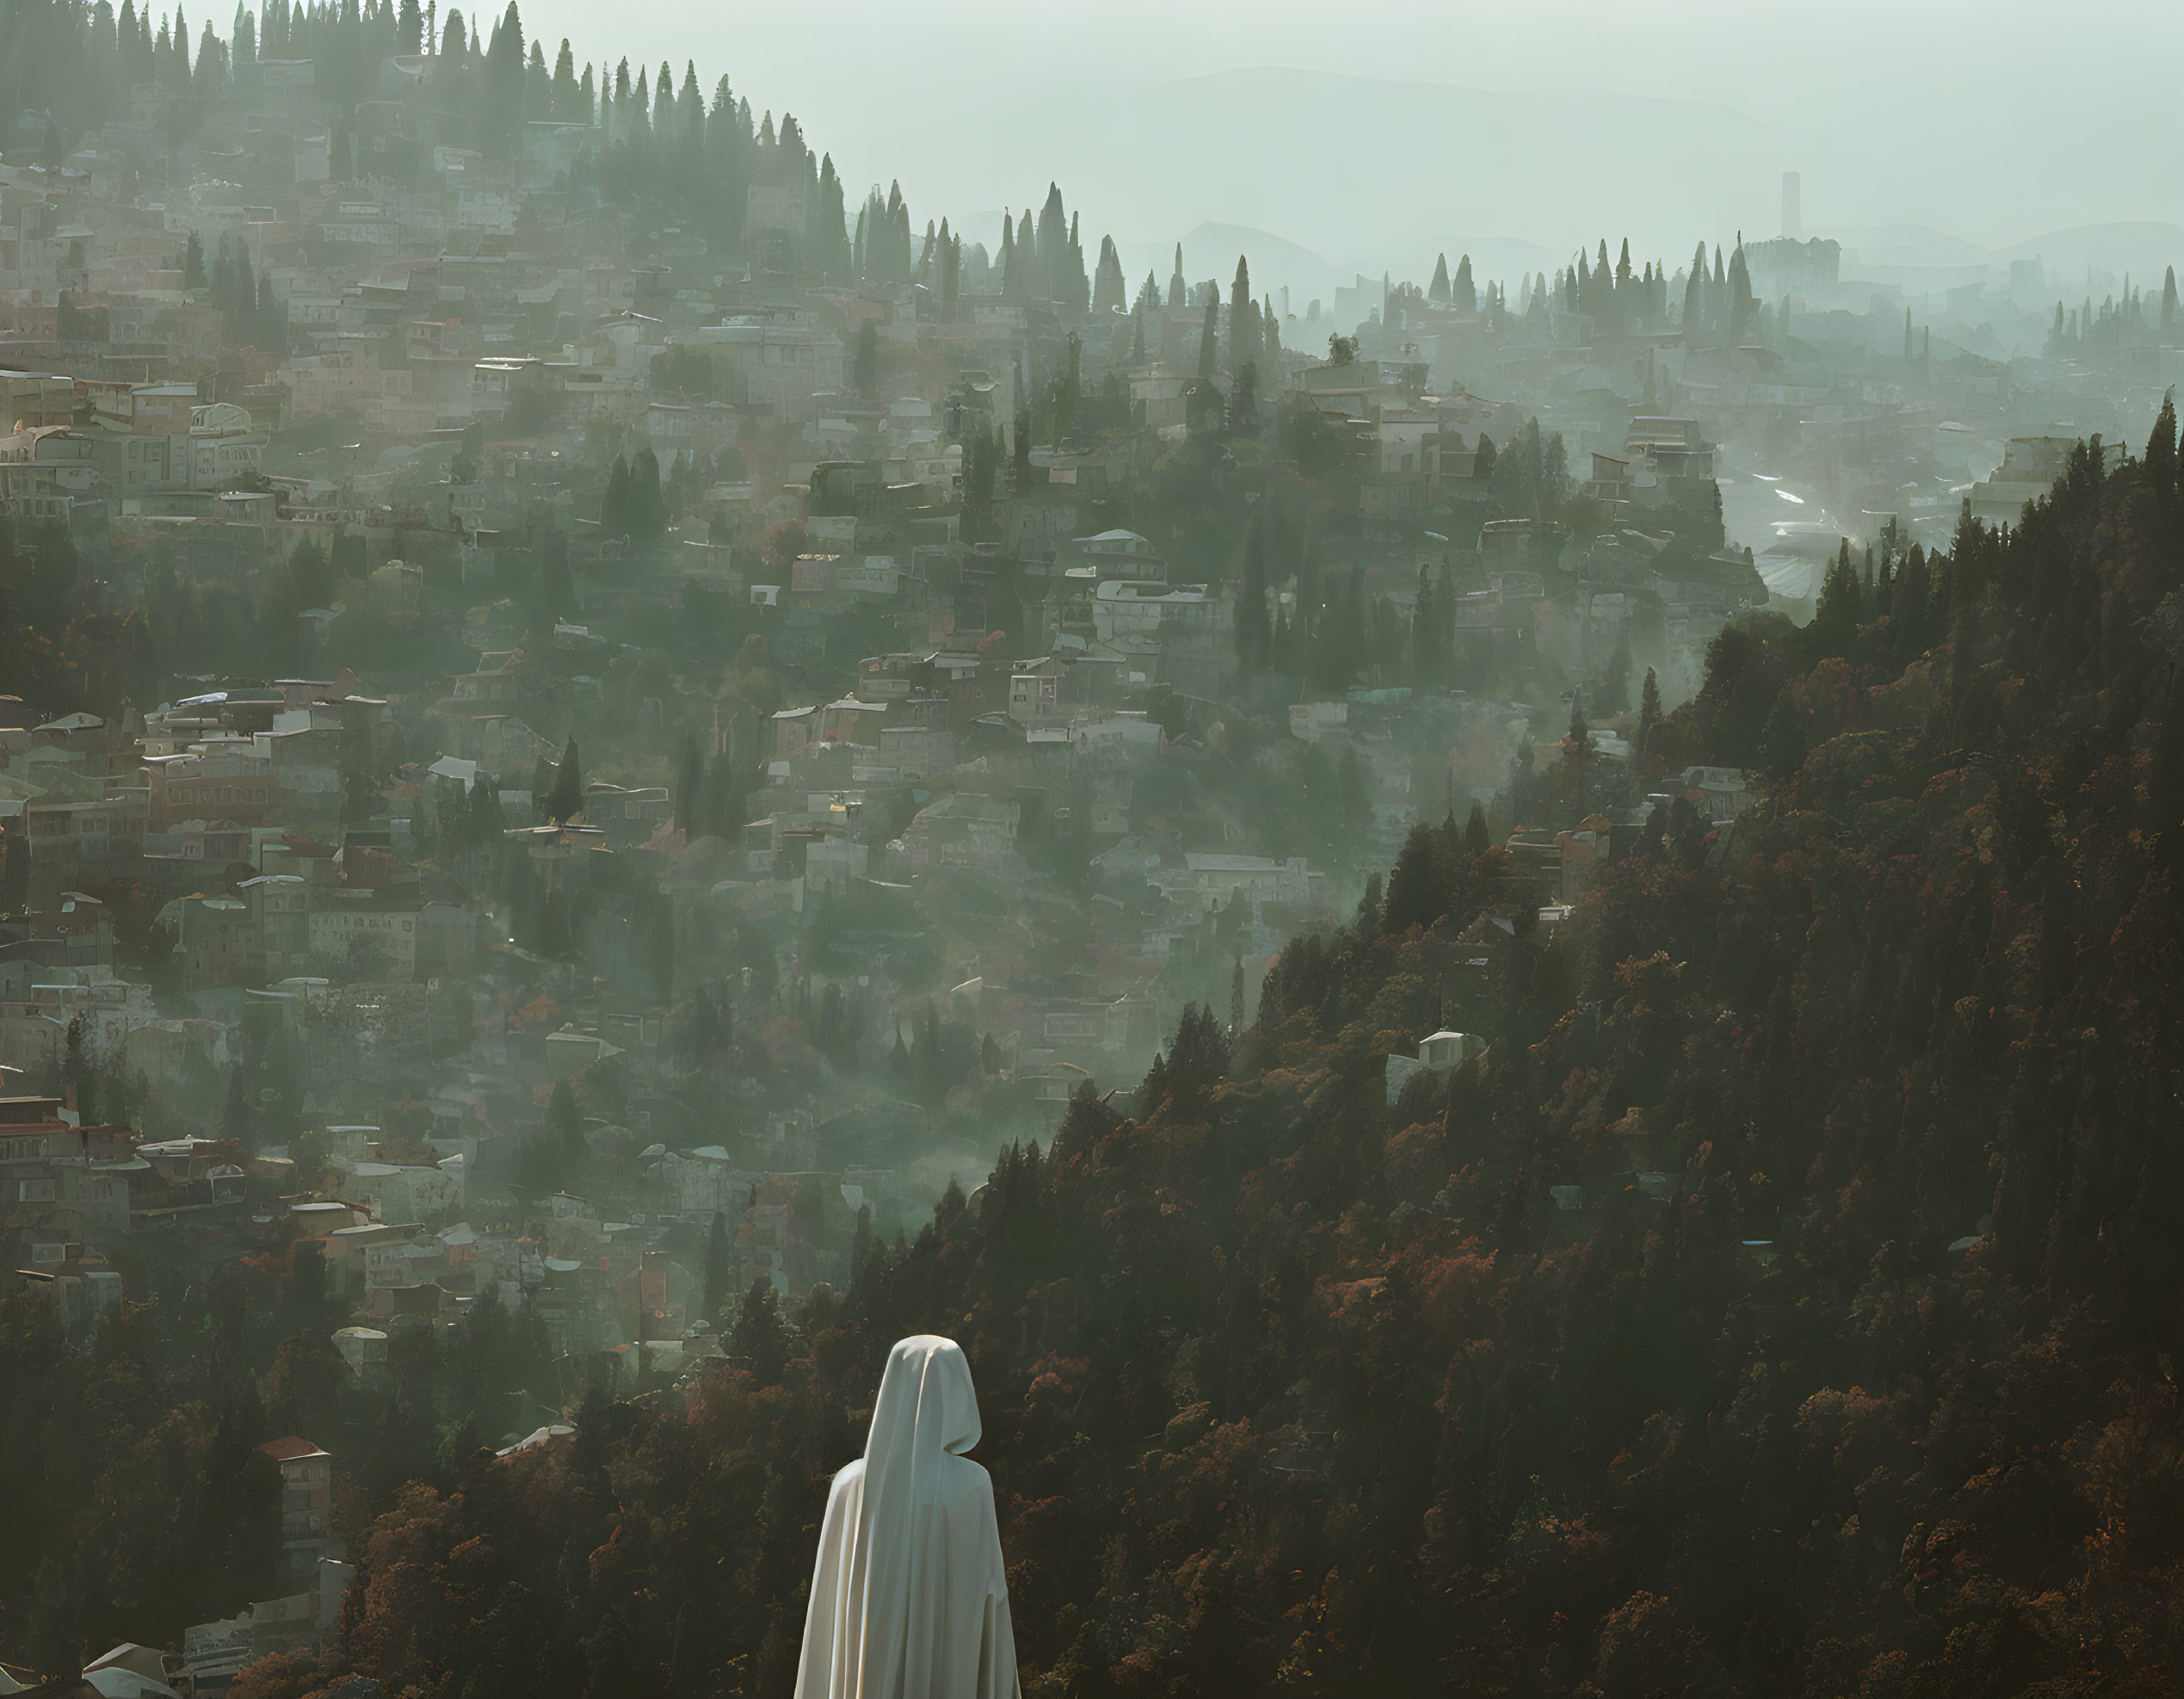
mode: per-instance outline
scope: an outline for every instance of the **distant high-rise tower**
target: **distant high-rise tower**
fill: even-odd
[[[1783,174],[1781,188],[1781,234],[1791,240],[1803,240],[1801,211],[1801,180],[1799,172],[1787,171]]]

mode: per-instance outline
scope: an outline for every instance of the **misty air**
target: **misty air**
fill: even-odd
[[[0,0],[0,1699],[1366,1699],[1437,1693],[1629,1699],[2156,1696],[2184,1688],[2184,1257],[2177,1054],[2184,1052],[2184,310],[2175,102],[2184,11],[1852,1],[1813,9],[1088,4],[461,9],[443,0],[246,0],[229,16],[114,0]]]

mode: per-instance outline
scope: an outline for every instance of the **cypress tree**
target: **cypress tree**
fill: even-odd
[[[1662,700],[1654,669],[1648,666],[1642,687],[1638,726],[1633,741],[1632,763],[1634,771],[1643,776],[1648,743],[1662,716]]]
[[[277,354],[286,352],[287,339],[286,312],[275,296],[271,275],[268,272],[258,278],[254,335],[256,344],[261,349]]]
[[[649,443],[641,448],[629,468],[629,497],[631,535],[648,541],[663,534],[666,518],[658,460]]]
[[[678,115],[675,100],[676,88],[671,65],[663,59],[658,68],[658,75],[653,85],[653,102],[651,121],[654,143],[663,160],[676,153],[679,136]],[[789,120],[785,114],[784,123],[785,131]]]
[[[1864,615],[1864,585],[1851,563],[1848,538],[1840,541],[1838,555],[1825,574],[1810,631],[1823,656],[1847,655],[1853,645]]]
[[[571,1081],[565,1078],[557,1081],[552,1090],[548,1112],[548,1125],[555,1138],[565,1146],[581,1149],[583,1121]]]
[[[1422,564],[1419,569],[1412,621],[1411,639],[1414,681],[1422,684],[1439,682],[1439,659],[1435,640],[1437,621],[1432,569]]]
[[[584,793],[577,742],[572,737],[565,744],[563,758],[554,771],[552,785],[545,797],[543,806],[549,820],[557,825],[564,825],[583,810]]]
[[[602,529],[608,535],[626,538],[631,534],[631,476],[629,464],[624,455],[618,453],[611,467],[601,504],[600,520]]]
[[[1090,284],[1084,262],[1078,214],[1072,212],[1069,223],[1066,261],[1064,269],[1064,280],[1067,291],[1067,306],[1081,312],[1088,308],[1090,298]],[[1119,279],[1120,270],[1118,260],[1117,275]]]
[[[1255,360],[1255,306],[1251,298],[1247,259],[1240,254],[1231,288],[1230,340],[1228,368],[1231,374],[1240,374],[1247,364]]]
[[[573,120],[577,116],[577,89],[572,48],[567,38],[563,38],[545,90],[544,111],[532,114],[562,120]],[[534,64],[543,69],[543,52],[541,43],[536,40],[531,44]]]
[[[1039,214],[1034,244],[1038,264],[1033,278],[1032,297],[1064,304],[1069,298],[1067,275],[1069,235],[1068,220],[1058,185],[1050,182],[1049,193]]]
[[[1728,272],[1729,306],[1729,333],[1731,346],[1742,346],[1756,334],[1757,302],[1751,287],[1740,236],[1731,258]]]
[[[822,157],[818,191],[818,258],[823,275],[842,276],[849,256],[845,250],[847,241],[844,191],[830,152]]]
[[[1097,275],[1093,289],[1091,306],[1094,312],[1102,314],[1123,309],[1126,304],[1126,285],[1121,268],[1118,251],[1110,234],[1102,238]]]
[[[1491,846],[1490,831],[1483,805],[1474,798],[1465,825],[1464,843],[1465,853],[1473,860],[1485,854]]]

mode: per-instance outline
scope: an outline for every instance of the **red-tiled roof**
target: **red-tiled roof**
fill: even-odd
[[[288,1436],[268,1442],[257,1449],[280,1462],[329,1455],[313,1443],[296,1436]]]

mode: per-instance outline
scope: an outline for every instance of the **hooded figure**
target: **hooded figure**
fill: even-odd
[[[865,1455],[835,1476],[823,1522],[794,1699],[1018,1699],[1016,1661],[990,1480],[984,1469],[960,1455],[978,1443],[981,1428],[968,1362],[954,1341],[924,1334],[900,1340],[891,1348],[876,1401]]]

